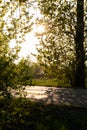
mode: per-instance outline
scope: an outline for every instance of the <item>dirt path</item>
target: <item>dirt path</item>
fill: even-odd
[[[32,87],[27,86],[29,87],[26,87],[25,91],[27,92],[27,96],[26,97],[31,99],[37,101],[43,102],[49,104],[65,105],[69,105],[79,107],[87,107],[87,89],[76,89],[64,88],[48,87],[31,86]]]

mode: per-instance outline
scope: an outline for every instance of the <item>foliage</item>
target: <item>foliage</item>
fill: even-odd
[[[42,12],[45,14],[45,18],[46,28],[48,30],[45,39],[44,36],[41,42],[41,48],[40,46],[38,50],[39,54],[38,57],[37,57],[41,65],[43,65],[46,73],[49,77],[59,79],[63,80],[62,79],[62,78],[65,79],[67,78],[67,80],[71,85],[72,87],[73,75],[75,70],[76,69],[72,70],[72,68],[75,68],[75,56],[74,45],[73,36],[74,30],[68,37],[67,32],[69,33],[69,30],[65,30],[68,29],[72,28],[73,24],[71,24],[68,23],[73,23],[73,21],[71,17],[69,19],[69,9],[66,15],[65,17],[65,10],[68,9],[65,7],[69,6],[67,2],[66,1],[65,6],[62,2],[62,5],[60,3],[52,1],[45,1],[43,2],[41,1],[42,4],[46,4],[42,7],[44,8],[41,8]],[[45,7],[47,6],[44,6],[49,4],[46,3],[49,3],[51,8],[52,5],[52,7],[49,11],[49,6]],[[66,17],[67,17],[67,21],[64,23],[63,23],[65,18]],[[72,6],[68,8],[70,9],[73,8]],[[69,26],[71,26],[66,28],[65,26]],[[70,24],[67,25],[65,24]],[[62,6],[62,8],[60,7]],[[72,76],[70,76],[71,74]],[[44,12],[45,11],[47,12]],[[64,25],[64,28],[63,26]]]
[[[10,92],[9,90],[12,89],[16,89],[18,87],[19,79],[22,80],[23,80],[24,77],[21,76],[22,78],[17,77],[17,64],[16,66],[15,62],[18,58],[18,53],[20,50],[19,43],[23,42],[25,34],[31,30],[32,22],[30,21],[32,17],[33,16],[29,16],[29,8],[28,3],[26,4],[27,0],[25,3],[21,3],[18,1],[11,1],[13,0],[5,1],[1,0],[0,3],[0,12],[1,10],[0,19],[0,74],[1,72],[0,79],[0,95],[7,96],[9,97],[11,93]],[[12,40],[14,39],[16,43],[15,47],[11,49],[9,45],[10,41]]]
[[[62,79],[58,79],[54,78],[55,79],[47,78],[41,78],[37,79],[32,79],[32,81],[33,85],[38,86],[42,86],[55,87],[70,87],[70,85],[71,84],[67,83],[67,80],[65,83],[64,79],[60,80]]]
[[[17,75],[16,75],[18,79],[18,84],[21,85],[32,85],[32,72],[31,74],[32,68],[31,63],[29,59],[30,58],[23,59],[25,58],[21,59],[21,60],[16,66]]]
[[[29,9],[30,7],[28,1],[25,2],[20,4],[20,1],[14,0],[16,1],[12,1],[11,0],[7,1],[2,1],[1,4],[0,8],[1,10],[1,22],[0,20],[1,24],[1,28],[0,26],[2,32],[9,38],[11,39],[9,40],[14,39],[16,40],[16,42],[20,43],[24,41],[24,37],[26,33],[31,31],[31,27],[33,23],[30,21],[32,17],[29,13]]]
[[[37,58],[42,66],[44,66],[45,71],[48,75],[50,77],[54,77],[58,79],[62,79],[64,76],[64,79],[67,79],[68,83],[72,85],[70,86],[74,86],[76,69],[77,69],[77,60],[76,55],[77,57],[76,45],[75,41],[76,35],[77,17],[77,1],[75,0],[67,1],[69,0],[63,0],[65,1],[59,0],[60,1],[52,0],[43,0],[39,1],[39,7],[41,11],[42,14],[44,14],[44,19],[43,17],[42,23],[44,24],[47,31],[43,34],[42,34],[40,42],[41,42],[40,44],[41,46],[37,48],[39,54],[38,54]],[[84,19],[85,25],[86,25],[86,20],[87,8],[85,3],[85,14]],[[86,28],[84,25],[85,38],[84,45],[86,51],[86,49]]]
[[[86,130],[87,128],[87,121],[86,123],[87,117],[87,108],[79,108],[64,106],[60,106],[48,105],[31,102],[29,100],[21,98],[16,98],[18,99],[8,100],[0,99],[0,128],[1,130],[5,129],[10,130],[18,130],[16,129],[23,130],[27,129],[32,130],[79,130],[81,129]]]
[[[0,95],[2,95],[7,96],[5,95],[10,96],[10,94],[8,90],[8,87],[12,87],[17,84],[16,83],[15,81],[14,83],[15,71],[14,73],[15,65],[14,63],[15,61],[18,57],[18,53],[19,49],[17,47],[17,49],[15,48],[11,50],[8,44],[8,40],[7,39],[3,39],[8,36],[3,35],[3,37],[4,38],[0,37],[0,74],[1,72],[0,79]]]
[[[35,79],[43,78],[44,76],[43,68],[37,63],[32,63],[31,68],[32,66],[31,70],[32,78]]]
[[[28,60],[30,59],[23,59],[17,64],[16,65],[13,61],[12,63],[13,57],[12,58],[12,59],[8,57],[7,58],[5,57],[2,59],[0,59],[2,64],[1,64],[0,68],[1,72],[0,81],[0,89],[1,93],[0,94],[4,96],[5,97],[10,97],[12,94],[10,90],[17,89],[21,90],[20,89],[20,87],[22,91],[22,87],[24,90],[24,86],[28,85],[32,85],[32,79],[31,68],[30,64],[32,63]]]

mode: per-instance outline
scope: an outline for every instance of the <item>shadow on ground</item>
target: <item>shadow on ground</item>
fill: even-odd
[[[69,105],[79,107],[87,107],[87,90],[80,89],[76,89],[62,88],[63,89],[55,88],[50,88],[46,90],[45,93],[46,96],[43,98],[39,99],[39,101],[49,104],[66,105]]]

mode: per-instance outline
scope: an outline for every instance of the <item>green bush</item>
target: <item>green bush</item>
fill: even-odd
[[[87,108],[79,108],[63,106],[48,105],[44,104],[37,103],[29,101],[29,99],[21,98],[7,100],[5,99],[0,99],[0,130],[87,130]]]

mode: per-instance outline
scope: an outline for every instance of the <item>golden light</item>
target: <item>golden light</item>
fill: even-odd
[[[19,45],[21,48],[19,54],[20,59],[22,57],[27,57],[25,56],[30,55],[30,56],[32,60],[36,59],[32,57],[34,56],[31,55],[31,53],[36,54],[38,53],[36,48],[37,46],[35,45],[39,45],[39,41],[38,36],[43,36],[46,30],[44,25],[42,24],[44,23],[37,23],[37,18],[42,19],[43,16],[40,14],[40,11],[38,7],[38,3],[37,5],[36,1],[34,7],[33,6],[29,8],[29,13],[32,17],[33,14],[33,16],[30,22],[31,22],[35,23],[33,24],[31,32],[29,32],[26,34],[25,35],[25,41]],[[16,46],[16,43],[14,39],[12,39],[9,44],[10,47],[13,48]],[[16,18],[19,17],[20,13],[19,11],[21,10],[17,9],[16,8],[16,13],[14,15]],[[7,19],[6,15],[5,18],[6,19]],[[37,8],[34,8],[35,6]],[[9,1],[11,0],[7,0]]]
[[[39,34],[44,33],[45,29],[43,25],[39,25],[38,27],[37,25],[35,32],[37,33],[41,33]]]

